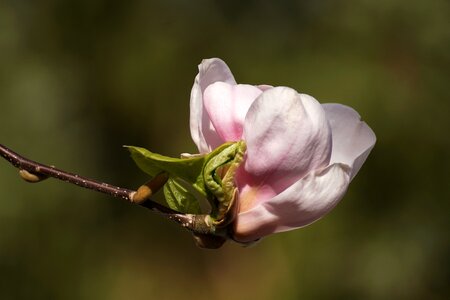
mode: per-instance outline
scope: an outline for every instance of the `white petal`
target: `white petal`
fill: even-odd
[[[195,79],[195,81],[191,91],[190,106],[190,123],[191,135],[198,148],[201,153],[206,153],[223,143],[223,142],[217,134],[203,105],[203,93],[207,86],[215,82],[220,81],[226,82],[232,84],[236,84],[233,76],[227,65],[221,60],[217,58],[203,60],[199,66],[199,72]]]
[[[235,224],[234,231],[234,237],[237,241],[246,242],[252,241],[273,233],[290,230],[305,226],[319,219],[332,209],[340,200],[346,192],[350,179],[350,169],[347,165],[341,164],[333,164],[321,170],[311,172],[306,176],[298,181],[280,194],[252,208],[251,210],[238,214]]]
[[[347,164],[352,168],[351,179],[356,175],[366,159],[374,145],[376,141],[376,137],[374,133],[371,129],[365,122],[361,121],[360,115],[352,108],[341,104],[322,104],[331,127],[332,133],[333,146],[330,163],[334,163],[334,162]]]
[[[252,184],[257,186],[270,185],[277,194],[301,178],[314,169],[322,168],[328,165],[331,151],[331,132],[322,107],[313,97],[298,93],[293,89],[285,87],[275,87],[264,92],[252,104],[247,114],[244,125],[244,139],[247,144],[247,157],[244,165],[245,171],[251,176],[244,176],[255,180]]]

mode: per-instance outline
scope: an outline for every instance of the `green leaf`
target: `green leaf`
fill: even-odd
[[[199,202],[189,191],[174,179],[170,178],[167,182],[164,187],[164,193],[167,203],[171,209],[184,213],[199,214],[201,213]]]
[[[178,177],[183,179],[192,184],[195,184],[201,177],[205,156],[197,156],[190,158],[174,158],[161,155],[140,147],[125,146],[130,152],[133,159],[139,168],[153,177],[162,172],[167,172],[170,177]],[[205,192],[200,189],[200,191]]]
[[[144,148],[131,146],[125,146],[130,152],[133,159],[139,168],[148,174],[153,177],[162,172],[168,173],[169,177],[176,178],[178,177],[193,185],[199,192],[205,196],[209,194],[205,185],[203,177],[203,169],[206,163],[225,149],[233,145],[235,143],[225,143],[209,153],[204,155],[195,156],[187,158],[173,158],[154,153]]]
[[[173,209],[181,212],[200,213],[200,208],[198,200],[183,186],[178,182],[181,180],[195,188],[201,195],[205,196],[211,205],[211,209],[210,216],[217,221],[217,224],[226,224],[227,220],[232,219],[229,215],[230,208],[237,206],[233,205],[236,193],[236,188],[234,183],[235,173],[243,158],[246,147],[244,141],[226,143],[220,146],[209,153],[204,155],[197,155],[186,158],[173,158],[154,153],[143,148],[130,146],[126,146],[130,152],[133,159],[139,168],[153,177],[162,172],[169,174],[169,179],[164,188],[164,192],[168,205]]]

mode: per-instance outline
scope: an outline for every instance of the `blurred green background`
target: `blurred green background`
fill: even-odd
[[[220,57],[228,63],[239,83],[285,85],[315,96],[320,102],[340,102],[354,107],[377,134],[378,142],[368,160],[352,184],[344,200],[325,218],[306,228],[272,236],[247,249],[229,242],[218,251],[197,249],[187,231],[141,207],[53,180],[32,186],[20,180],[16,172],[6,161],[0,160],[0,299],[255,299],[447,299],[450,274],[450,183],[449,93],[450,71],[450,4],[446,0],[278,1],[209,1],[168,0],[164,1],[52,0],[43,1],[9,0],[0,2],[0,142],[35,160],[126,187],[135,188],[146,180],[145,174],[138,170],[121,144],[137,145],[168,155],[197,151],[189,133],[189,94],[201,58]]]

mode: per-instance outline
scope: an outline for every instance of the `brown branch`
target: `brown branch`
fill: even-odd
[[[132,196],[135,191],[115,186],[97,181],[64,171],[51,166],[47,166],[37,162],[25,158],[4,146],[0,144],[0,154],[14,166],[20,170],[24,170],[28,172],[20,172],[22,178],[29,182],[37,182],[46,178],[51,177],[85,188],[93,190],[126,200],[132,202]]]
[[[28,159],[20,155],[8,148],[0,144],[0,155],[18,169],[20,174],[23,179],[29,182],[38,182],[49,177],[51,177],[88,189],[107,194],[111,196],[123,199],[131,203],[135,203],[147,208],[176,222],[183,227],[195,232],[204,232],[206,225],[204,219],[201,215],[193,215],[180,213],[151,200],[149,197],[161,187],[162,187],[167,180],[167,175],[156,176],[153,180],[140,187],[137,191],[119,187],[84,177],[58,169],[53,166],[48,166]]]

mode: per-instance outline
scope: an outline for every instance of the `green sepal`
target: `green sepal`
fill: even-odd
[[[231,145],[216,155],[212,157],[206,164],[204,169],[203,178],[208,190],[212,192],[219,202],[223,202],[225,195],[222,186],[222,180],[220,174],[218,174],[218,170],[222,167],[233,161],[240,146],[242,142],[238,142]]]
[[[242,141],[237,143],[237,147],[236,150],[235,155],[232,161],[228,163],[228,168],[225,174],[222,179],[222,186],[223,192],[225,196],[222,202],[222,206],[230,207],[232,202],[235,198],[235,192],[236,188],[235,183],[235,178],[237,170],[244,158],[244,154],[246,150],[246,144]]]
[[[208,190],[213,193],[214,196],[212,205],[213,209],[211,213],[212,218],[219,223],[228,222],[224,219],[234,218],[234,216],[230,217],[227,216],[229,209],[233,206],[233,202],[235,199],[236,188],[234,182],[236,171],[243,159],[246,148],[245,142],[239,141],[230,146],[212,158],[206,163],[203,174],[205,184]]]
[[[188,190],[175,180],[170,177],[167,182],[164,186],[164,193],[166,201],[169,207],[174,210],[185,213],[196,214],[200,214],[201,210],[198,199],[195,198]]]

